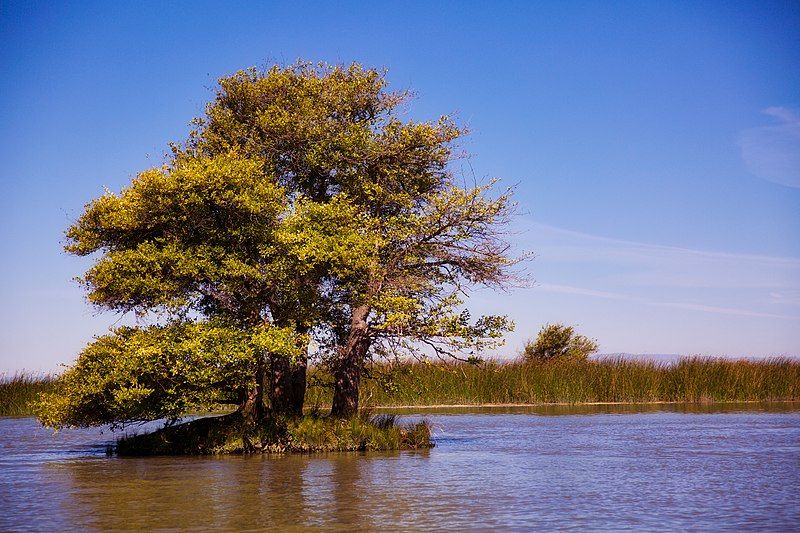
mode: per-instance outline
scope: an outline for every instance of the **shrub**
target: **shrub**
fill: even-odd
[[[598,350],[599,346],[595,341],[584,336],[576,334],[573,326],[566,326],[562,324],[546,324],[540,331],[535,341],[530,341],[524,346],[523,356],[526,361],[533,362],[541,362],[565,359],[583,361],[590,355]]]

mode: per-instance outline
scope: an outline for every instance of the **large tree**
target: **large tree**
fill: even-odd
[[[354,215],[353,222],[367,229],[375,244],[371,257],[357,270],[323,272],[321,277],[304,280],[320,287],[331,306],[322,321],[322,345],[334,374],[333,414],[349,416],[357,410],[360,372],[371,351],[384,355],[430,348],[436,353],[452,355],[465,349],[478,349],[495,342],[512,324],[503,317],[484,317],[470,324],[468,312],[455,310],[462,303],[458,296],[470,283],[501,287],[509,280],[508,267],[513,264],[501,231],[512,210],[509,191],[490,199],[490,186],[458,186],[450,167],[456,155],[453,144],[467,132],[445,115],[432,122],[402,121],[399,115],[410,96],[408,91],[388,92],[384,72],[355,65],[338,67],[300,63],[284,68],[275,67],[263,74],[253,68],[222,80],[217,98],[208,106],[205,118],[196,120],[197,127],[186,147],[175,147],[176,154],[216,154],[234,148],[271,162],[280,183],[299,197],[320,204],[345,198]]]
[[[221,79],[218,92],[186,142],[174,145],[166,165],[140,173],[120,194],[107,193],[89,204],[68,233],[67,252],[97,258],[83,279],[91,302],[104,309],[134,313],[149,324],[117,330],[92,342],[62,379],[63,392],[46,398],[40,409],[42,421],[55,426],[179,417],[184,411],[216,403],[234,403],[253,424],[265,415],[265,391],[273,412],[302,413],[310,339],[334,374],[334,415],[351,416],[357,408],[360,371],[371,356],[430,351],[454,356],[496,341],[511,325],[504,317],[484,317],[472,322],[460,299],[470,285],[505,285],[511,260],[501,230],[510,213],[509,192],[492,197],[491,186],[459,186],[451,173],[454,144],[465,132],[446,117],[428,123],[400,119],[399,112],[409,93],[387,91],[385,73],[372,69],[299,63],[262,72],[252,69]]]

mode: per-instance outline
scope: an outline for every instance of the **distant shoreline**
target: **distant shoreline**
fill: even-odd
[[[800,360],[789,358],[775,358],[763,360],[732,360],[701,358],[685,358],[674,364],[641,360],[604,357],[586,362],[565,360],[547,363],[505,362],[488,361],[478,364],[455,362],[410,362],[370,364],[361,388],[361,407],[380,411],[433,411],[439,409],[501,409],[526,408],[555,409],[582,408],[591,409],[657,406],[750,405],[761,404],[784,405],[800,401]],[[56,391],[55,376],[18,375],[6,380],[0,379],[0,416],[33,414],[33,404],[40,393]],[[331,374],[323,367],[310,367],[309,372],[310,385],[305,394],[305,405],[321,413],[331,404]],[[205,412],[207,405],[194,405],[188,410]]]
[[[800,404],[800,400],[783,399],[775,400],[728,400],[706,401],[637,401],[615,402],[580,402],[526,403],[493,403],[471,404],[435,404],[370,406],[369,408],[378,410],[401,409],[418,409],[477,408],[505,408],[528,407],[551,407],[609,406],[666,405],[695,405],[700,406],[704,405],[737,404],[778,404],[795,403]],[[322,406],[323,409],[330,406]]]

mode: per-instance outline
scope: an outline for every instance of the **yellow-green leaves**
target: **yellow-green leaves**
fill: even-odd
[[[107,193],[87,206],[86,212],[68,231],[68,251],[81,255],[99,251],[105,253],[83,278],[93,303],[107,308],[145,312],[156,307],[175,309],[215,301],[218,307],[224,303],[222,299],[247,299],[241,292],[256,291],[264,284],[264,272],[272,258],[261,255],[265,245],[273,242],[276,229],[287,208],[287,196],[271,175],[265,174],[263,160],[242,158],[233,152],[209,158],[181,159],[173,166],[142,172],[119,196]]]
[[[362,281],[375,265],[378,250],[382,247],[382,236],[375,221],[364,214],[361,208],[344,195],[338,195],[329,202],[321,203],[302,198],[296,202],[294,212],[285,219],[278,232],[278,238],[283,248],[294,259],[297,269],[306,270],[323,268],[325,276],[346,280],[356,277]]]
[[[264,324],[252,330],[250,340],[257,351],[287,358],[294,362],[300,357],[306,356],[306,354],[309,338],[307,334],[298,333],[294,327],[276,327],[268,324]]]
[[[209,323],[178,323],[168,326],[156,326],[145,328],[121,328],[97,339],[83,350],[75,365],[61,376],[55,393],[44,395],[35,409],[42,424],[56,428],[97,425],[107,423],[117,424],[162,418],[177,418],[189,410],[209,408],[219,403],[235,403],[237,390],[251,382],[257,358],[262,356],[263,341],[246,332]]]
[[[107,193],[89,204],[80,219],[67,231],[68,243],[66,248],[69,252],[84,255],[97,251],[133,248],[140,243],[160,239],[166,242],[208,240],[230,244],[246,244],[248,240],[263,237],[284,209],[285,195],[272,176],[265,174],[263,163],[257,159],[246,159],[230,153],[211,158],[179,161],[175,166],[148,170],[138,175],[129,186],[118,195]]]

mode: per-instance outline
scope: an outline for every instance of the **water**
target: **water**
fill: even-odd
[[[0,418],[0,530],[127,529],[303,530],[510,529],[546,528],[669,530],[681,529],[800,530],[800,405],[783,404],[757,410],[752,406],[707,407],[698,412],[676,407],[601,407],[438,411],[424,415],[435,427],[437,447],[425,452],[331,454],[316,456],[183,458],[118,458],[105,456],[105,446],[115,435],[95,430],[67,431],[55,435],[28,418]]]

